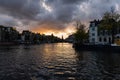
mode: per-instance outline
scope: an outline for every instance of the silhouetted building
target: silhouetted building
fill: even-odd
[[[17,41],[19,33],[16,29],[12,27],[8,27],[0,26],[0,42],[10,42]]]
[[[8,27],[0,26],[0,43],[1,41],[0,45],[3,41],[6,45],[6,42],[13,42],[11,43],[15,42],[25,44],[33,44],[46,43],[50,43],[59,42],[62,40],[60,38],[56,37],[52,34],[53,35],[41,35],[38,33],[34,33],[28,30],[23,30],[23,31],[20,35],[19,33],[16,29],[12,27]]]
[[[75,39],[74,34],[73,34],[69,36],[67,36],[69,37],[64,40],[71,43],[74,43],[74,37]]]
[[[32,43],[33,41],[33,36],[34,34],[28,30],[24,30],[21,35],[21,39],[23,43]]]

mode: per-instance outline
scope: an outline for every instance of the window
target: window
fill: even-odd
[[[92,26],[95,27],[95,23],[92,23]]]
[[[104,42],[108,41],[106,40],[108,39],[104,38]]]
[[[1,29],[4,30],[4,28]]]
[[[92,31],[95,31],[95,28],[92,28]]]
[[[92,38],[92,42],[96,41],[95,40],[95,38]]]
[[[102,40],[101,36],[99,39],[100,43]]]
[[[118,40],[120,37],[118,36],[117,37]]]
[[[92,36],[95,36],[94,32],[93,34],[92,32]]]
[[[109,43],[111,43],[111,38],[109,36]]]

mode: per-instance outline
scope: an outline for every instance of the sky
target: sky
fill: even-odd
[[[63,35],[65,39],[66,37],[74,32],[75,32],[75,21],[78,20],[79,20],[87,26],[89,26],[89,22],[95,19],[101,19],[102,15],[106,12],[111,10],[111,8],[114,8],[116,12],[120,13],[120,0],[0,0],[0,25],[10,26],[17,27],[15,28],[21,32],[23,30],[29,30],[43,34],[47,34],[48,35],[53,34],[56,36],[60,37]]]

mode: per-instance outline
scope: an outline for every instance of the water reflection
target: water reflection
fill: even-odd
[[[82,51],[76,51],[72,48],[72,44],[66,43],[58,43],[56,44],[46,44],[27,46],[23,45],[17,46],[4,46],[0,47],[0,80],[79,80],[83,79],[88,80],[98,80],[109,79],[107,80],[114,79],[120,79],[120,57],[119,59],[120,54],[118,53],[102,53],[98,52]]]

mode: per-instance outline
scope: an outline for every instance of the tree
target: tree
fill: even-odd
[[[87,34],[85,30],[85,26],[86,27],[83,23],[82,25],[80,21],[76,21],[76,31],[74,35],[75,37],[75,42],[78,43],[83,44],[87,38]]]
[[[116,34],[116,30],[119,26],[120,19],[120,15],[115,12],[113,11],[115,10],[111,10],[111,12],[108,12],[104,13],[104,14],[101,21],[99,25],[99,29],[97,30],[102,31],[100,30],[104,31],[105,30],[109,32],[112,36],[112,43],[114,43],[114,35]]]

